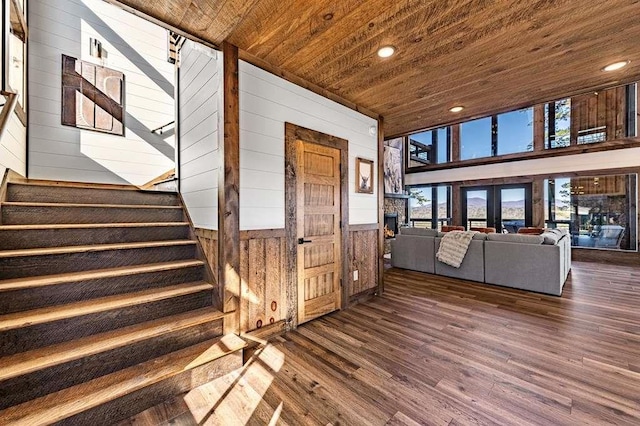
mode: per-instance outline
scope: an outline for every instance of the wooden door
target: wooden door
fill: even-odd
[[[341,237],[341,207],[340,150],[299,140],[296,142],[297,154],[297,233],[298,249],[297,253],[298,285],[298,322],[302,323],[338,309],[341,301],[341,272],[342,268]]]

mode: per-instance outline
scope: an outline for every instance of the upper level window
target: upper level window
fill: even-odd
[[[552,148],[565,147],[570,145],[571,103],[571,99],[565,99],[549,103],[545,105],[545,148]]]
[[[497,155],[501,155],[531,151],[533,151],[533,140],[534,136],[533,127],[533,108],[528,108],[497,115]]]
[[[432,164],[440,164],[450,162],[450,129],[446,127],[409,135],[408,144],[408,168]]]
[[[461,160],[465,160],[492,156],[493,151],[492,144],[492,117],[488,117],[467,122],[460,124],[460,143],[461,147],[460,152]]]

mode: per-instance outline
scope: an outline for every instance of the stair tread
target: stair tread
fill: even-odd
[[[34,224],[12,225],[0,225],[0,231],[7,230],[12,230],[16,231],[25,230],[36,230],[59,229],[83,229],[106,228],[125,228],[148,227],[181,227],[188,226],[190,222],[128,222],[120,223],[117,222],[113,223],[91,223],[69,224]]]
[[[129,204],[113,204],[69,203],[52,203],[30,202],[21,202],[3,201],[2,206],[13,206],[36,207],[53,207],[76,208],[104,208],[145,209],[182,209],[182,205],[171,206],[173,205],[159,205]]]
[[[0,359],[0,382],[12,378],[95,354],[138,342],[165,334],[224,318],[225,314],[213,308],[203,308],[197,310],[158,319],[70,341],[8,356]]]
[[[0,293],[10,291],[20,290],[88,280],[134,275],[152,272],[157,272],[175,269],[204,265],[203,261],[195,259],[130,266],[68,273],[2,280],[0,280]]]
[[[128,368],[12,407],[0,412],[0,423],[6,423],[30,425],[49,424],[54,423],[138,390],[228,355],[246,347],[246,342],[234,334],[229,334],[217,339],[210,340]]]
[[[52,188],[58,187],[71,188],[96,189],[122,190],[129,191],[137,191],[140,189],[133,185],[112,184],[94,183],[82,182],[62,181],[35,179],[20,179],[22,180],[9,182],[8,185],[25,186],[36,186]]]
[[[125,243],[85,245],[81,246],[72,246],[41,248],[10,250],[0,251],[0,259],[5,258],[29,256],[37,256],[57,254],[64,254],[90,252],[113,250],[119,250],[143,248],[172,246],[185,245],[196,245],[196,240],[163,240],[161,241],[152,241]]]
[[[213,284],[199,281],[137,292],[87,300],[63,305],[59,305],[12,313],[0,316],[0,332],[38,324],[44,323],[121,308],[157,301],[213,289]]]
[[[89,189],[123,191],[138,192],[146,194],[153,194],[157,193],[165,195],[177,195],[177,192],[173,191],[152,190],[148,190],[132,185],[105,184],[97,183],[61,181],[33,180],[31,181],[22,181],[10,182],[7,184],[14,186],[32,186],[51,188]]]

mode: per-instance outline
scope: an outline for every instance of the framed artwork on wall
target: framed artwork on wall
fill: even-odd
[[[403,138],[395,138],[384,142],[384,189],[386,195],[400,195],[404,194],[403,169]]]
[[[122,72],[100,66],[62,54],[62,124],[86,130],[91,130],[115,135],[124,136],[124,76]]]
[[[373,172],[374,170],[373,161],[361,158],[356,158],[356,192],[361,193],[373,194]]]

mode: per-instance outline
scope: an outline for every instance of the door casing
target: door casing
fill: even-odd
[[[289,327],[298,327],[298,276],[297,253],[298,248],[297,233],[297,169],[298,155],[296,141],[300,140],[340,150],[340,171],[341,231],[341,310],[345,307],[348,300],[349,269],[348,264],[349,214],[348,163],[348,140],[340,138],[289,123],[285,123],[285,225],[287,253],[286,252],[287,281],[286,285],[287,313],[286,319]]]

